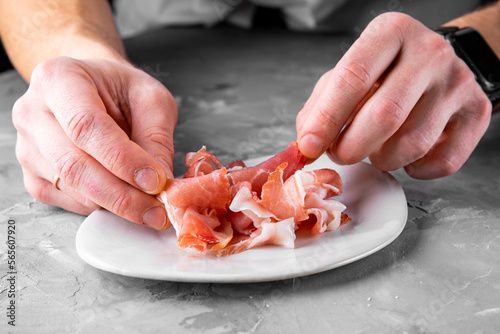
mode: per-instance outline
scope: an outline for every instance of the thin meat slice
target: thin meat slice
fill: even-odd
[[[188,248],[204,253],[209,245],[215,244],[222,248],[231,240],[233,233],[231,226],[223,216],[227,211],[231,199],[229,182],[227,177],[226,168],[213,171],[209,174],[190,178],[176,179],[159,195],[159,199],[164,203],[169,219],[176,231],[179,247]]]
[[[250,217],[246,215],[240,209],[242,208],[236,208],[237,211],[232,211],[231,207],[226,216],[226,217],[230,222],[235,231],[243,235],[249,235],[254,232],[256,228],[254,222]],[[234,197],[238,194],[239,190],[243,188],[247,188],[247,192],[245,196],[251,197],[254,202],[259,199],[258,198],[255,193],[253,193],[251,188],[252,186],[250,182],[244,181],[239,183],[236,185],[231,187],[231,194],[232,202],[236,205],[238,201],[234,201]],[[239,195],[241,199],[243,193]],[[235,208],[235,206],[232,207]]]
[[[320,169],[314,171],[306,172],[298,171],[286,182],[285,187],[290,188],[295,188],[301,195],[303,208],[309,217],[314,217],[316,221],[311,230],[311,234],[320,234],[326,231],[337,229],[342,224],[342,213],[346,208],[343,204],[330,197],[341,195],[343,187],[341,179],[337,172],[331,169]]]
[[[182,208],[190,207],[215,209],[219,213],[226,213],[231,199],[229,181],[227,177],[226,169],[223,168],[218,170],[214,171],[209,174],[196,177],[180,179],[174,179],[166,189],[165,192],[169,202],[172,206]]]
[[[222,165],[218,159],[207,151],[204,145],[199,151],[195,152],[191,152],[186,155],[185,165],[189,167],[187,171],[184,175],[184,178],[188,178],[200,176],[208,174],[214,171],[222,168]]]
[[[253,220],[242,212],[234,212],[230,210],[226,215],[226,218],[230,223],[233,229],[238,233],[242,235],[249,235],[254,232],[256,228]]]
[[[256,166],[238,169],[233,169],[229,172],[228,176],[232,185],[236,185],[240,182],[245,181],[251,182],[253,191],[254,191],[260,194],[262,187],[267,180],[270,173],[276,170],[276,168],[283,163],[287,163],[287,166],[283,173],[283,179],[285,180],[292,175],[298,170],[302,169],[305,165],[306,159],[299,151],[297,143],[293,142],[283,151]]]
[[[175,219],[177,228],[176,229],[179,247],[191,249],[204,254],[209,246],[216,250],[224,248],[229,242],[234,234],[229,222],[224,217],[220,218],[215,210],[210,211],[206,210],[198,211],[191,207],[184,210],[176,211],[177,215]]]
[[[295,224],[293,218],[274,222],[265,222],[253,233],[247,238],[237,243],[228,245],[228,246],[218,252],[217,256],[226,256],[243,252],[244,251],[258,246],[267,245],[279,245],[288,248],[294,248],[295,234]]]
[[[188,154],[186,158],[186,164],[189,168],[183,179],[174,179],[159,196],[167,211],[169,220],[176,231],[179,247],[202,253],[213,251],[219,256],[234,254],[259,246],[270,244],[293,248],[295,238],[295,231],[303,226],[313,234],[317,234],[336,229],[350,220],[343,212],[346,206],[331,198],[342,193],[342,182],[338,173],[330,169],[323,169],[307,172],[301,170],[305,164],[305,159],[299,151],[296,143],[291,143],[286,150],[254,167],[246,167],[244,163],[238,160],[232,162],[223,167],[218,159],[203,148],[197,152]]]
[[[303,198],[301,198],[301,194],[296,187],[291,187],[285,188],[284,181],[284,171],[287,167],[287,163],[283,163],[273,172],[269,176],[267,182],[262,186],[261,200],[257,201],[260,204],[270,212],[272,212],[276,218],[281,220],[289,218],[294,218],[294,222],[298,222],[307,219],[308,217],[303,207]]]
[[[320,192],[324,198],[328,198],[342,194],[343,190],[343,186],[342,181],[339,174],[335,170],[329,169],[320,169],[308,172],[305,172],[305,176],[303,178],[304,190],[307,192]]]
[[[252,189],[250,183],[246,182],[246,186],[241,186],[233,198],[229,208],[231,212],[238,213],[240,212],[250,219],[251,219],[254,228],[260,227],[261,223],[269,221],[272,217],[276,221],[276,216],[270,211],[265,208],[259,203],[260,199]]]
[[[305,199],[305,208],[307,215],[315,217],[316,221],[311,230],[311,234],[320,234],[328,231],[337,229],[341,224],[341,215],[346,207],[341,203],[332,199],[326,199],[316,193],[307,193]]]
[[[234,254],[256,246],[280,243],[276,240],[291,240],[283,237],[283,229],[278,228],[278,225],[285,221],[294,223],[293,230],[299,228],[300,223],[312,217],[315,221],[310,233],[317,234],[338,228],[342,222],[342,213],[345,209],[344,205],[328,197],[340,195],[342,188],[342,183],[340,177],[336,171],[328,169],[317,170],[310,172],[297,171],[284,182],[283,172],[288,164],[284,163],[268,176],[268,181],[262,186],[261,199],[251,191],[251,185],[246,181],[245,186],[239,185],[236,191],[230,206],[230,212],[240,213],[247,217],[246,221],[242,216],[238,216],[239,223],[244,222],[250,226],[248,218],[257,229],[249,237],[235,244],[229,245],[227,249],[218,253],[223,255]]]
[[[223,241],[226,239],[226,235],[219,235],[214,229],[220,225],[219,219],[215,210],[213,210],[204,214],[198,212],[192,208],[188,208],[182,217],[182,223],[178,224],[179,228],[178,235],[178,245],[182,248],[190,248],[203,253],[206,251],[208,244],[214,244],[219,242],[219,240]]]
[[[234,160],[225,165],[226,169],[231,170],[231,169],[235,170],[239,169],[246,168],[246,167],[245,163],[241,160]]]

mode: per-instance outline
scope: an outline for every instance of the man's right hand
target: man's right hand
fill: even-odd
[[[133,67],[103,60],[80,60],[64,57],[57,57],[44,61],[33,70],[29,89],[16,103],[13,110],[13,122],[18,131],[16,154],[23,168],[25,186],[30,194],[39,201],[85,215],[100,207],[105,208],[126,219],[158,229],[166,229],[170,225],[161,202],[154,196],[163,190],[169,179],[173,178],[172,170],[173,150],[173,133],[177,120],[177,109],[175,101],[167,89],[159,82],[144,72]],[[60,178],[55,187],[53,181],[57,174]]]

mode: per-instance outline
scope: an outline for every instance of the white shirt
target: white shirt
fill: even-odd
[[[393,11],[407,13],[432,28],[474,9],[481,4],[481,0],[330,0],[115,0],[115,17],[120,34],[124,37],[135,35],[146,30],[162,26],[183,25],[204,25],[208,27],[223,21],[245,28],[250,28],[256,5],[279,8],[289,29],[304,31],[339,31],[357,34],[376,16],[382,12]]]
[[[207,26],[211,26],[222,21],[226,21],[234,25],[247,28],[251,27],[252,20],[256,5],[280,8],[288,28],[295,30],[317,30],[323,20],[340,6],[350,0],[146,0],[142,1],[132,0],[117,0],[115,4],[116,20],[120,33],[124,38],[155,27],[169,25],[188,25],[199,24]]]

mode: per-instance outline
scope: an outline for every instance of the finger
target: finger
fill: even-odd
[[[297,115],[296,121],[297,141],[302,133],[302,129],[306,120],[309,116],[312,110],[315,103],[324,90],[332,72],[332,69],[321,76],[317,83],[316,83],[310,96],[304,105],[302,109]]]
[[[338,164],[354,164],[364,159],[382,145],[397,132],[405,122],[410,113],[418,113],[414,108],[426,91],[435,70],[432,66],[428,66],[428,61],[417,59],[403,47],[398,58],[384,78],[379,87],[366,101],[355,115],[352,121],[341,133],[329,149],[329,157]]]
[[[331,74],[332,70],[331,70],[322,75],[322,76],[317,82],[309,99],[305,104],[303,108],[298,114],[296,120],[297,142],[302,131],[303,126],[309,115],[312,111],[313,101],[315,102],[324,89],[325,86],[328,81]],[[375,83],[371,89],[365,97],[361,101],[356,107],[350,116],[346,123],[346,125],[350,124],[354,116],[359,110],[366,102],[375,92],[379,87],[381,81],[383,77],[381,77]],[[315,159],[309,159],[312,163]]]
[[[450,124],[448,128],[441,134],[440,138],[424,157],[410,164],[405,167],[406,172],[411,176],[418,179],[433,179],[439,177],[447,176],[456,173],[465,162],[470,155],[477,144],[476,140],[467,142],[463,140],[463,133],[458,130],[459,126]]]
[[[438,98],[436,93],[430,93],[423,96],[416,105],[403,125],[385,142],[376,149],[369,155],[371,163],[376,167],[382,170],[389,171],[398,169],[420,159],[428,153],[437,141],[444,129],[450,117],[451,105],[448,103],[443,103]]]
[[[165,87],[159,82],[148,76],[144,83],[131,86],[129,90],[131,129],[131,139],[144,149],[156,159],[161,164],[169,179],[173,179],[173,158],[174,154],[173,135],[174,130],[177,123],[177,108],[175,100]]]
[[[491,115],[491,104],[487,99],[484,94],[477,94],[480,98],[470,102],[469,106],[474,106],[474,108],[465,108],[451,118],[443,132],[435,144],[424,157],[410,164],[405,167],[406,172],[411,176],[418,179],[430,179],[447,176],[456,173],[466,161],[471,154],[488,127]]]
[[[62,191],[59,190],[54,187],[53,183],[46,180],[35,175],[23,167],[24,182],[26,189],[33,197],[37,201],[50,205],[62,208],[68,211],[83,215],[88,215],[97,209],[99,206],[87,206],[76,200]]]
[[[449,74],[445,77],[453,84],[444,84],[441,79],[446,76],[438,73],[432,73],[435,79],[412,111],[408,118],[398,131],[377,150],[370,155],[370,159],[373,165],[383,170],[393,170],[410,164],[415,167],[425,162],[424,156],[431,157],[441,150],[436,150],[447,137],[455,141],[454,136],[449,137],[447,133],[453,133],[456,124],[461,124],[464,132],[462,138],[455,138],[461,141],[468,136],[471,138],[465,139],[468,146],[465,150],[457,150],[455,154],[465,160],[477,144],[478,139],[483,135],[491,116],[491,105],[477,83],[473,75],[465,64],[460,60],[448,62],[442,67]],[[454,56],[454,52],[446,42],[441,48],[438,44],[443,42],[439,37],[435,49],[441,50],[441,56],[447,52]],[[428,175],[436,177],[450,174],[439,168],[428,169]],[[448,147],[453,147],[458,143],[453,143]],[[432,43],[432,40],[427,39],[427,43]],[[421,72],[425,72],[424,65]],[[464,160],[457,164],[462,165]]]
[[[303,126],[309,115],[312,111],[312,103],[323,90],[331,73],[331,70],[322,76],[316,85],[310,98],[306,103],[304,107],[298,114],[296,120],[297,137],[297,141],[299,141],[299,135],[302,131]],[[350,124],[354,116],[370,96],[377,90],[379,86],[379,82],[377,81],[372,88],[369,93],[365,97],[358,105],[350,116],[346,122],[346,126]],[[306,164],[311,164],[318,158],[316,157],[312,158],[306,158]]]
[[[53,184],[55,175],[57,174],[53,167],[47,162],[38,149],[27,140],[23,135],[19,134],[18,137],[16,147],[16,155],[23,168],[25,174],[28,173],[31,175],[31,180],[39,179],[43,179],[52,184],[55,190],[60,190],[77,202],[92,211],[100,207],[99,206],[71,187],[66,187],[64,183],[60,180],[55,184]],[[75,210],[70,209],[70,205],[64,201],[63,204],[66,203],[64,207],[66,210],[83,214],[76,205]],[[56,199],[51,198],[50,205],[59,206],[55,200]],[[40,180],[36,180],[36,185],[41,186],[46,186]]]
[[[53,182],[54,175],[58,174],[54,169],[40,152],[38,148],[34,143],[40,144],[45,143],[51,139],[46,136],[51,132],[47,131],[35,131],[48,122],[40,121],[42,117],[51,117],[47,108],[39,98],[30,90],[22,98],[17,101],[13,109],[13,120],[16,125],[18,132],[16,144],[16,156],[25,172],[32,175],[31,179],[44,179],[49,182]],[[83,196],[74,189],[67,186],[64,192],[77,202],[88,208],[95,209],[100,207]],[[54,121],[49,123],[58,128],[58,124]],[[57,206],[57,203],[51,201],[51,205]],[[62,182],[58,182],[58,187],[61,187]],[[70,211],[75,211],[69,209],[68,205],[65,206]],[[37,184],[43,185],[40,180]],[[32,112],[34,108],[37,112]]]
[[[59,174],[60,178],[58,186],[65,192],[73,191],[79,193],[85,198],[102,207],[122,217],[134,222],[147,225],[156,229],[164,229],[170,226],[162,203],[154,196],[148,195],[118,178],[87,153],[73,145],[59,126],[56,119],[47,113],[37,113],[36,120],[37,125],[31,132],[32,142],[40,143],[39,151],[48,164],[54,167],[54,171]],[[51,131],[45,131],[41,129],[51,129]]]
[[[389,67],[400,51],[403,39],[402,34],[398,27],[401,27],[401,22],[387,22],[388,18],[400,21],[402,16],[397,17],[382,15],[373,20],[334,68],[327,83],[320,94],[316,95],[315,99],[311,101],[312,109],[300,130],[298,135],[299,148],[304,155],[310,158],[317,158],[332,143],[344,126],[357,106],[370,91],[378,80]]]
[[[130,140],[126,134],[108,114],[91,77],[81,66],[75,66],[75,62],[66,59],[57,58],[45,62],[34,71],[32,84],[40,91],[46,105],[53,113],[67,135],[75,145],[94,158],[112,173],[130,184],[150,194],[157,194],[164,188],[167,177],[160,164],[149,154],[137,144]]]
[[[16,145],[16,156],[18,160],[22,167],[38,177],[44,178],[48,181],[55,173],[54,169],[46,162],[44,157],[41,155],[39,150],[33,145],[31,143],[29,139],[25,138],[25,135],[18,133]]]
[[[64,150],[66,154],[57,156],[57,153],[52,150],[49,154],[56,157],[55,165],[62,182],[61,189],[65,190],[64,184],[73,188],[87,198],[99,205],[114,213],[131,221],[149,226],[159,230],[168,228],[169,225],[163,205],[156,197],[145,193],[119,179],[101,165],[95,160],[84,152],[75,150],[68,145],[61,145],[58,149]]]

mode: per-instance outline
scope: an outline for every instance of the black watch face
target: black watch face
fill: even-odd
[[[500,62],[498,58],[481,36],[475,29],[466,28],[455,32],[455,44],[460,50],[469,66],[476,76],[476,78],[485,90],[493,91],[499,89],[500,89]]]

